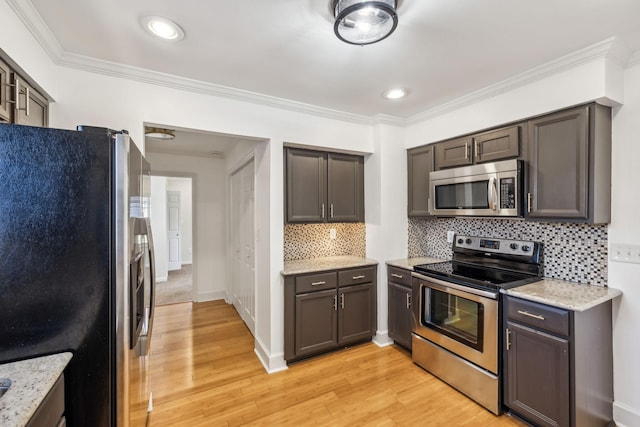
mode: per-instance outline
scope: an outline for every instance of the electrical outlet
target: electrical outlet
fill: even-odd
[[[455,236],[455,231],[450,230],[448,231],[447,232],[447,243],[449,243],[449,244],[453,243]]]
[[[330,239],[336,239],[337,235],[337,232],[335,228],[330,228]]]
[[[623,244],[613,243],[612,242],[610,250],[610,260],[612,261],[632,263],[636,263],[640,264],[640,245]]]

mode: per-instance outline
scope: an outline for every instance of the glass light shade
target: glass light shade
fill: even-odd
[[[154,138],[154,139],[171,140],[175,138],[175,131],[170,129],[151,127],[145,127],[145,137]]]
[[[148,32],[157,37],[171,41],[178,41],[184,39],[184,32],[180,26],[168,19],[156,16],[145,16],[140,19],[141,24]]]
[[[395,29],[397,25],[396,0],[380,0],[376,1],[358,0],[335,0],[334,13],[335,18],[334,31],[337,37],[343,41],[350,44],[363,45],[374,43],[384,39],[390,35]]]

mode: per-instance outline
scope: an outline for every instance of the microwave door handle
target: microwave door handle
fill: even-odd
[[[496,178],[492,176],[489,180],[488,197],[489,208],[495,211],[497,210],[497,197]]]

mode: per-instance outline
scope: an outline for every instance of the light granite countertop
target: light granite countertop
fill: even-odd
[[[0,425],[4,427],[20,427],[25,426],[64,370],[72,357],[71,353],[66,352],[49,356],[39,357],[0,365],[0,377],[10,379],[13,383],[4,396],[0,397]]]
[[[543,280],[515,288],[504,290],[502,292],[508,295],[542,303],[557,307],[580,312],[584,311],[610,300],[612,300],[622,295],[621,291],[617,289],[606,287],[582,284],[555,279],[545,278]]]
[[[428,257],[417,257],[415,258],[409,258],[387,261],[386,264],[391,266],[405,269],[412,270],[415,265],[426,264],[431,264],[435,263],[444,262],[448,260],[443,259]]]
[[[376,260],[366,258],[344,255],[346,256],[336,256],[316,258],[299,260],[287,261],[284,262],[284,269],[280,272],[284,276],[308,273],[339,269],[369,266],[379,264]]]

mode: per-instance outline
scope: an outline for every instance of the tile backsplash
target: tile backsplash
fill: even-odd
[[[544,276],[565,280],[601,286],[607,286],[608,250],[608,228],[606,224],[543,223],[518,220],[470,218],[409,218],[408,235],[408,257],[429,256],[448,259],[452,257],[451,245],[446,242],[447,231],[452,230],[459,234],[477,236],[538,241],[543,243],[543,262]]]
[[[284,224],[284,261],[343,255],[349,255],[365,257],[366,251],[366,225],[362,223],[333,223],[329,224]],[[336,229],[336,239],[330,239],[330,228]]]

